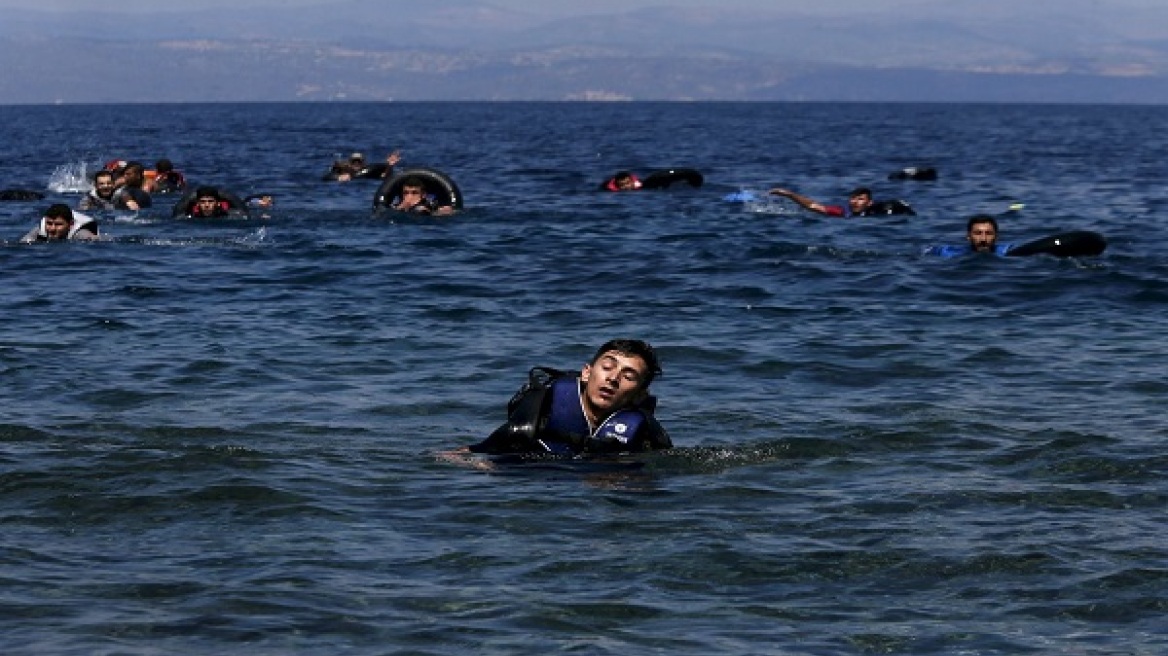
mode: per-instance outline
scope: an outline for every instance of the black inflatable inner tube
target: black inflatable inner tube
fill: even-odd
[[[683,182],[691,187],[697,188],[702,186],[704,179],[701,173],[695,169],[689,168],[675,168],[655,171],[649,174],[642,182],[642,189],[662,189],[667,188],[674,184]]]
[[[917,214],[907,202],[900,200],[877,201],[863,211],[863,216],[909,215]]]
[[[909,167],[893,172],[888,175],[888,180],[904,180],[927,181],[937,180],[938,176],[936,168],[928,167]]]
[[[197,201],[197,192],[199,187],[192,188],[188,186],[188,190],[183,193],[175,204],[172,209],[172,218],[180,218],[190,216],[192,209]],[[229,211],[235,211],[246,212],[247,206],[246,202],[241,198],[233,193],[218,189],[217,193],[221,201],[226,202]]]
[[[373,210],[392,209],[396,199],[400,199],[400,193],[404,182],[410,177],[421,181],[427,195],[432,196],[437,206],[449,206],[460,210],[463,206],[463,196],[456,183],[447,175],[440,170],[429,167],[410,167],[396,172],[381,184],[373,198]]]
[[[1105,250],[1107,243],[1102,234],[1091,231],[1070,231],[1052,235],[1016,246],[1006,252],[1006,256],[1029,256],[1039,254],[1046,254],[1058,257],[1070,257],[1093,256],[1099,255]]]

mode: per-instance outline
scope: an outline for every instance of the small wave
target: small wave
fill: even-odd
[[[104,241],[121,244],[138,244],[148,246],[177,247],[230,246],[252,248],[272,244],[266,227],[261,227],[244,235],[231,237],[151,237],[139,235],[129,235],[110,238]]]

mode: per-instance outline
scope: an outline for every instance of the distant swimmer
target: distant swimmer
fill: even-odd
[[[427,193],[424,180],[418,177],[411,176],[406,178],[402,181],[400,191],[397,197],[392,200],[389,208],[396,211],[437,215],[440,216],[452,214],[455,209],[449,204],[445,204],[435,196]]]
[[[701,187],[704,181],[702,174],[697,170],[690,168],[674,168],[654,171],[647,175],[643,180],[631,171],[625,170],[618,171],[611,177],[600,184],[600,191],[616,192],[659,189],[666,189],[675,184],[683,183],[694,188]]]
[[[462,194],[458,186],[450,176],[436,168],[421,166],[408,167],[386,179],[381,183],[373,198],[373,210],[375,215],[384,216],[389,211],[441,216],[450,215],[463,207]]]
[[[669,435],[653,416],[657,400],[648,393],[650,383],[662,372],[655,351],[648,343],[639,340],[617,339],[604,343],[577,375],[553,369],[538,367],[532,370],[528,381],[508,403],[508,420],[484,440],[459,451],[480,454],[544,454],[570,456],[640,452],[673,447]]]
[[[78,209],[90,211],[103,210],[114,210],[116,206],[116,201],[114,197],[115,189],[115,180],[113,171],[103,169],[95,172],[93,176],[93,188],[82,197],[78,204]]]
[[[175,168],[171,160],[164,158],[156,162],[152,177],[148,177],[144,188],[150,193],[171,193],[182,192],[186,187],[185,176]]]
[[[1022,257],[1036,255],[1048,255],[1056,257],[1087,257],[1101,255],[1108,245],[1103,235],[1093,231],[1079,230],[1058,233],[1018,245],[998,243],[998,224],[996,219],[990,215],[980,214],[970,218],[967,223],[967,243],[960,245],[940,245],[926,248],[923,254],[951,258],[981,253],[1012,257]]]
[[[38,225],[23,237],[21,241],[27,243],[50,241],[89,241],[98,239],[98,232],[97,221],[92,217],[79,213],[74,213],[66,204],[53,204],[45,212]]]
[[[383,179],[393,176],[393,167],[401,161],[402,157],[399,150],[395,150],[388,154],[384,164],[367,164],[365,157],[362,153],[356,152],[352,153],[347,160],[335,160],[329,172],[323,177],[327,181],[346,182],[355,179]]]
[[[245,217],[247,204],[242,200],[232,194],[225,193],[213,186],[201,186],[196,188],[193,194],[188,192],[181,198],[172,211],[172,215],[178,218],[206,219],[211,218],[221,218],[234,216]]]
[[[195,203],[190,207],[189,217],[194,218],[213,218],[230,216],[230,205],[220,198],[217,188],[212,187],[200,187],[196,192]]]
[[[363,169],[366,165],[364,154],[357,152],[353,152],[347,160],[339,159],[334,161],[329,171],[324,177],[325,181],[330,180],[344,182],[351,180],[357,172]]]
[[[898,200],[875,202],[870,189],[865,187],[856,188],[849,194],[847,206],[831,205],[823,204],[790,190],[775,187],[770,190],[770,194],[790,199],[802,207],[822,215],[845,218],[896,215],[915,215],[915,211],[905,202]]]
[[[122,181],[113,194],[115,209],[136,211],[153,206],[150,194],[143,187],[145,183],[145,168],[140,162],[132,161],[127,163],[122,170],[120,178],[115,177],[115,185]]]
[[[616,172],[610,179],[602,183],[602,189],[615,192],[624,191],[632,191],[641,189],[644,186],[640,179],[631,172],[626,170]]]
[[[967,221],[966,244],[930,246],[925,250],[925,254],[936,255],[946,258],[958,257],[978,253],[990,253],[1000,256],[1005,256],[1013,244],[998,244],[998,221],[990,215],[980,214],[972,217]]]

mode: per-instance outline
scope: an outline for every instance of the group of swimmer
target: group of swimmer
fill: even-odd
[[[229,191],[210,186],[189,187],[185,176],[167,159],[160,159],[151,171],[137,161],[113,160],[94,173],[91,180],[92,186],[79,201],[75,209],[58,202],[45,211],[38,225],[24,237],[22,241],[92,240],[99,232],[97,219],[85,212],[135,212],[152,207],[157,194],[179,195],[171,213],[173,218],[199,219],[248,216],[250,210],[272,208],[275,198],[270,194],[255,194],[242,198]],[[384,181],[374,208],[382,210],[441,216],[453,214],[461,202],[461,196],[453,182],[432,169],[411,169],[396,177],[394,168],[402,159],[400,151],[395,150],[388,154],[383,164],[368,165],[361,153],[353,153],[348,159],[335,162],[324,179],[341,182],[359,179],[378,179]],[[6,200],[34,200],[43,198],[43,194],[21,190],[5,190]]]
[[[638,339],[615,339],[602,344],[577,373],[543,367],[532,368],[527,380],[507,405],[507,420],[480,442],[440,454],[444,460],[488,468],[508,459],[597,457],[668,449],[674,446],[668,433],[655,418],[656,399],[648,390],[663,369],[652,345]],[[78,202],[78,209],[139,209],[152,206],[151,193],[181,193],[178,207],[190,218],[226,216],[240,204],[235,197],[208,186],[187,190],[185,177],[164,159],[150,175],[136,162],[119,162],[93,175],[93,189]],[[384,206],[397,211],[448,214],[455,210],[451,197],[438,198],[429,180],[416,171],[394,176],[394,167],[402,160],[399,150],[388,154],[384,165],[368,166],[359,153],[335,164],[326,179],[342,182],[364,178],[382,180],[378,196],[393,197]],[[994,216],[979,214],[968,219],[965,244],[929,247],[925,252],[947,258],[970,254],[1023,255],[1046,253],[1061,256],[1096,255],[1106,246],[1097,232],[1065,233],[1019,246],[998,243],[998,222]],[[870,188],[857,188],[850,193],[846,205],[825,204],[785,188],[774,187],[767,194],[788,199],[809,211],[829,217],[858,217],[914,213],[904,201],[874,202]],[[27,241],[98,240],[97,220],[60,202],[46,209],[39,225],[23,238]],[[700,187],[701,175],[691,169],[670,169],[640,179],[630,171],[619,171],[599,187],[615,193],[665,187],[679,180]],[[245,206],[271,206],[271,195],[258,195],[241,203]]]
[[[98,221],[84,211],[136,211],[153,206],[152,194],[181,194],[171,214],[177,218],[203,219],[246,215],[251,208],[271,208],[275,199],[269,194],[258,194],[242,198],[216,187],[204,186],[188,189],[186,178],[168,159],[159,159],[151,171],[136,161],[113,160],[92,175],[92,188],[80,200],[75,211],[62,203],[52,205],[38,224],[21,241],[93,240],[99,234]],[[323,179],[342,183],[362,179],[381,181],[374,199],[374,209],[440,216],[452,215],[461,205],[461,193],[453,181],[435,169],[415,166],[395,175],[395,168],[402,160],[401,151],[396,149],[387,154],[383,162],[370,164],[360,152],[335,160]],[[1099,233],[1078,231],[1056,235],[1019,246],[998,243],[999,222],[993,215],[979,214],[968,219],[964,244],[927,247],[923,253],[949,258],[978,253],[1012,256],[1044,253],[1060,256],[1099,255],[1107,244]],[[845,218],[916,214],[912,207],[902,200],[876,201],[869,187],[858,187],[849,193],[846,204],[827,204],[783,187],[772,187],[766,194],[790,200],[808,211],[825,216]],[[699,188],[704,181],[700,171],[682,168],[655,171],[642,178],[632,171],[620,170],[600,184],[599,189],[613,193],[665,188],[680,183]],[[889,179],[937,180],[935,168],[910,168],[892,173]],[[751,192],[739,192],[724,199],[739,201],[757,200]]]
[[[915,215],[915,213],[908,204],[898,200],[876,202],[868,187],[859,187],[849,193],[846,205],[831,205],[822,203],[788,189],[776,187],[769,190],[768,194],[789,199],[805,209],[826,216],[847,218],[877,216],[893,214]],[[934,246],[926,248],[924,253],[948,258],[977,253],[992,253],[1004,257],[1014,245],[997,243],[999,226],[996,218],[987,214],[979,214],[969,218],[966,228],[966,244]]]
[[[241,200],[214,187],[205,186],[189,189],[185,175],[167,158],[157,160],[154,168],[149,170],[139,161],[111,160],[92,175],[92,186],[78,201],[76,210],[63,203],[55,203],[45,211],[38,225],[21,239],[25,242],[74,240],[85,241],[99,239],[98,219],[85,212],[110,212],[125,211],[136,212],[153,207],[155,195],[180,194],[173,215],[191,218],[211,218],[228,216],[247,207],[270,207],[274,201],[270,195],[263,194]],[[40,193],[28,198],[44,198]]]
[[[637,339],[616,339],[603,344],[577,374],[545,367],[532,368],[527,381],[508,403],[506,421],[480,442],[438,454],[441,460],[488,470],[501,463],[547,458],[601,457],[673,448],[671,438],[655,417],[656,398],[649,393],[649,386],[663,371],[652,345]],[[998,243],[998,222],[993,216],[982,214],[968,218],[966,245],[932,247],[925,252],[947,258],[985,252],[1003,256],[1025,250],[1024,256],[1041,252],[1067,256],[1101,252],[1105,244],[1092,233],[1066,233],[1020,246]],[[801,196],[797,203],[811,210],[831,216],[848,216],[845,208],[826,206]],[[866,189],[854,191],[848,203],[853,216],[861,216],[872,196]],[[787,197],[795,196],[786,189],[773,189],[772,194]]]
[[[39,223],[22,238],[22,242],[51,241],[97,241],[99,231],[97,219],[81,211],[138,211],[152,206],[152,193],[169,193],[183,190],[186,185],[185,178],[168,159],[160,159],[149,173],[141,162],[117,160],[108,163],[92,176],[92,188],[80,199],[76,213],[66,204],[58,203],[51,205],[44,213]],[[44,194],[25,192],[19,198],[40,200]]]
[[[443,174],[433,169],[425,168],[408,170],[399,176],[395,175],[395,166],[402,161],[401,151],[395,149],[387,155],[383,163],[367,164],[363,153],[353,152],[347,160],[341,159],[335,160],[323,179],[327,181],[345,182],[362,179],[373,179],[383,181],[374,199],[375,209],[439,216],[452,215],[460,201],[460,194],[453,182]],[[441,190],[433,188],[437,183]]]

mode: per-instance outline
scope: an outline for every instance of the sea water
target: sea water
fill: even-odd
[[[1163,373],[1168,277],[1160,212],[1167,198],[1168,108],[1129,106],[397,103],[0,107],[0,186],[42,190],[44,201],[0,204],[3,325],[0,329],[0,650],[7,654],[1044,654],[1159,654],[1168,649],[1168,546],[1163,515],[1168,492]],[[658,414],[678,448],[638,459],[639,468],[604,470],[560,463],[486,470],[449,463],[437,454],[480,439],[504,419],[506,401],[535,365],[578,369],[600,343],[615,336],[650,340],[663,358]],[[152,163],[166,156],[195,183],[276,196],[275,208],[245,220],[173,221],[167,196],[144,212],[101,217],[104,243],[18,244],[50,202],[77,202],[76,189],[52,188],[53,173],[122,158]],[[335,152],[363,151],[374,162],[400,147],[407,164],[437,166],[460,184],[467,206],[453,218],[373,217],[374,181],[322,182]],[[1101,258],[929,258],[924,246],[962,242],[967,216],[1000,214],[1002,241],[1022,242],[1064,230],[1098,230],[1110,243]],[[858,185],[912,204],[917,216],[844,220],[814,216],[779,198],[752,204],[723,202],[728,193],[782,186],[837,205]],[[700,169],[705,185],[629,194],[600,193],[596,185],[620,168],[645,173],[674,166]],[[937,167],[938,181],[889,181],[888,174],[908,166]]]

